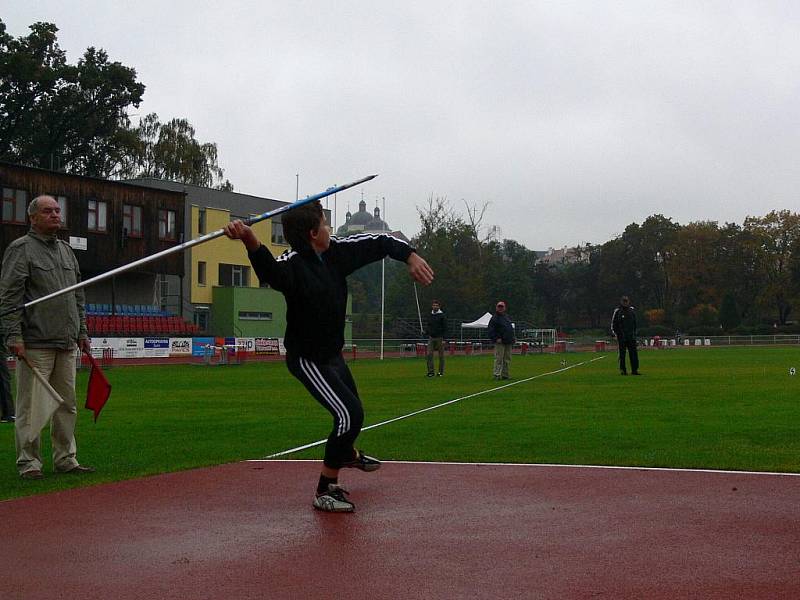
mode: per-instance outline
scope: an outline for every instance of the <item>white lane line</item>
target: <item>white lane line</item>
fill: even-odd
[[[781,476],[790,477],[800,477],[800,473],[710,469],[675,468],[636,466],[563,464],[551,463],[516,463],[494,462],[478,462],[472,463],[448,461],[420,461],[382,460],[382,464],[438,465],[451,466],[488,466],[511,467],[532,467],[609,470],[644,471],[692,473]],[[318,463],[320,459],[284,459],[278,460],[267,458],[263,459],[251,459],[244,462],[301,462]]]
[[[546,376],[562,373],[571,369],[603,359],[605,355],[571,365],[557,370],[539,374],[537,375],[491,388],[425,408],[394,418],[367,426],[362,428],[362,432],[379,427],[401,420],[456,403],[460,401],[528,382]],[[280,452],[269,455],[264,459],[272,459],[317,446],[325,443],[327,438]]]

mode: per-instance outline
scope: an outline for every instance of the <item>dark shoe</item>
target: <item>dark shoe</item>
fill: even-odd
[[[64,471],[58,471],[58,473],[63,474],[76,474],[74,475],[88,474],[96,472],[96,469],[92,467],[81,465],[77,465],[72,468],[68,470]]]
[[[44,478],[43,473],[39,469],[35,469],[20,473],[20,477],[25,480],[40,480]]]
[[[347,490],[337,484],[332,483],[328,485],[328,490],[321,494],[316,494],[313,504],[315,509],[326,512],[353,512],[355,508],[354,504],[345,498],[349,493]]]
[[[353,460],[342,465],[343,468],[355,468],[367,472],[377,471],[381,466],[380,461],[372,457],[366,455],[361,451],[356,449],[356,458]]]
[[[442,377],[443,375],[443,373],[441,372],[437,374],[437,376]]]
[[[633,375],[638,376],[642,374],[637,371],[633,371],[632,374]]]
[[[620,373],[621,375],[626,376],[627,374],[627,372],[625,371],[621,371]]]
[[[1,418],[0,419],[0,423],[14,423],[16,419],[14,415],[10,415],[12,416],[5,416]]]
[[[504,380],[508,380],[511,378],[508,376],[504,376],[500,379]]]

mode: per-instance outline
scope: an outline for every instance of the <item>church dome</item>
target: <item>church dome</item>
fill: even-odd
[[[366,224],[365,230],[370,231],[389,231],[388,224],[380,218],[380,209],[376,206],[374,210],[373,217],[367,225]]]
[[[350,226],[365,226],[374,218],[366,211],[366,202],[362,199],[359,204],[359,211],[352,216],[350,222]]]
[[[345,216],[345,223],[338,228],[336,234],[343,237],[348,235],[351,222],[352,215],[350,211],[348,210]]]

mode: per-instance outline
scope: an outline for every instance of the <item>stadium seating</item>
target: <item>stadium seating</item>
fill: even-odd
[[[111,305],[103,304],[87,304],[87,327],[91,336],[191,336],[199,333],[199,327],[179,317],[160,310],[156,306],[142,305],[116,305],[113,315],[111,311]]]

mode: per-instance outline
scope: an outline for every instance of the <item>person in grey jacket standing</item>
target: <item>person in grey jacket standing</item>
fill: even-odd
[[[80,465],[76,458],[76,444],[74,434],[77,417],[75,388],[76,348],[88,352],[90,348],[86,325],[83,290],[77,290],[21,311],[12,312],[3,317],[2,323],[9,351],[18,357],[17,367],[16,424],[17,469],[22,479],[39,479],[43,477],[40,450],[40,431],[32,431],[31,415],[44,411],[47,399],[42,396],[42,385],[34,385],[35,377],[30,367],[36,368],[49,382],[64,401],[52,416],[51,436],[54,470],[59,473],[83,474],[93,472],[93,468]],[[32,229],[26,235],[13,241],[4,252],[0,282],[0,312],[5,312],[79,282],[80,276],[78,262],[70,246],[56,236],[61,224],[60,206],[52,196],[36,197],[27,207]]]
[[[513,344],[515,341],[515,337],[513,325],[506,312],[506,303],[503,301],[498,301],[496,305],[496,312],[491,318],[488,325],[488,338],[495,343],[494,379],[509,379],[509,369],[511,358]]]
[[[427,329],[426,333],[429,337],[427,351],[427,377],[434,377],[434,351],[438,351],[438,376],[443,376],[445,360],[444,347],[444,338],[446,331],[446,321],[444,313],[438,300],[432,300],[431,314],[428,316]]]

